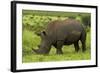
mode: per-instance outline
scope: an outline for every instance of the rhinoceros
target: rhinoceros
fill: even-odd
[[[69,45],[74,44],[75,50],[77,53],[79,50],[79,42],[78,44],[79,40],[80,40],[82,44],[82,51],[85,52],[86,48],[86,33],[85,29],[81,23],[77,20],[73,19],[67,19],[63,20],[56,20],[52,21],[49,23],[48,24],[45,30],[41,32],[39,33],[41,34],[37,34],[41,37],[41,41],[39,46],[38,44],[38,49],[36,49],[32,48],[33,51],[38,54],[49,54],[51,47],[52,46],[54,46],[56,49],[56,53],[59,54],[63,54],[63,53],[62,49],[63,45]]]

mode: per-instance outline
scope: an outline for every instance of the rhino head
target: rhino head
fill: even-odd
[[[33,51],[37,54],[48,54],[50,50],[51,46],[49,39],[51,38],[48,38],[48,36],[45,31],[43,31],[39,34],[37,35],[41,37],[41,41],[39,46],[38,44],[38,49],[36,49],[32,48]]]

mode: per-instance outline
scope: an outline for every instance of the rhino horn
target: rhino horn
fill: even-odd
[[[39,54],[39,51],[35,49],[32,48],[32,51],[38,54]]]
[[[34,53],[35,52],[37,54],[48,54],[48,51],[47,53],[48,50],[44,50],[42,49],[43,50],[39,49],[35,50],[37,49],[32,49]]]

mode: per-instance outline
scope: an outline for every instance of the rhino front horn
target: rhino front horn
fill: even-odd
[[[38,50],[32,48],[32,51],[38,54]]]
[[[33,49],[31,50],[37,54],[48,54],[48,50],[44,50],[42,49],[43,50],[39,49],[35,50],[37,49]]]

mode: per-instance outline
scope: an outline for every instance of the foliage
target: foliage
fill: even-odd
[[[88,27],[89,26],[90,28],[91,24],[91,16],[89,15],[85,15],[81,17],[82,21],[83,24]]]
[[[70,18],[78,20],[82,23],[80,24],[83,24],[87,26],[89,25],[90,27],[90,14],[88,13],[77,13],[73,12],[75,13],[71,12],[58,12],[44,11],[37,11],[27,10],[23,10],[23,24],[24,28],[23,29],[25,28],[29,30],[35,31],[35,33],[39,33],[40,31],[44,30],[47,24],[52,21],[59,19],[60,20],[64,20]]]

